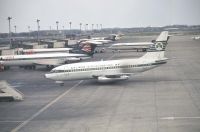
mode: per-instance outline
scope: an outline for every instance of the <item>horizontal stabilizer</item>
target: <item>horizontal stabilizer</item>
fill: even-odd
[[[167,58],[164,57],[164,51],[159,51],[157,52],[147,52],[143,57],[142,55],[141,59],[147,59],[160,60],[164,60],[162,59],[166,60]]]

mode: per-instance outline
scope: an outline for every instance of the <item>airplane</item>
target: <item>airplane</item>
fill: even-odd
[[[79,43],[90,43],[98,45],[96,46],[101,46],[105,44],[107,44],[113,42],[112,40],[108,40],[93,38],[95,39],[83,39],[79,40]]]
[[[90,43],[97,45],[97,46],[102,45],[103,45],[103,42],[96,41],[88,39],[82,39],[79,41],[79,45],[81,42],[81,44]]]
[[[113,42],[112,40],[100,39],[93,39],[88,41],[93,42],[99,42],[103,44],[107,44]]]
[[[46,53],[61,52],[70,52],[68,51],[73,50],[73,48],[45,48],[41,49],[24,49],[22,50],[23,54],[29,54],[42,53]]]
[[[164,55],[166,44],[163,40],[163,42],[156,42],[149,48],[148,52],[141,57],[136,59],[135,58],[131,59],[111,60],[106,61],[84,62],[69,64],[59,66],[53,69],[48,73],[45,74],[45,77],[48,79],[54,80],[55,82],[61,84],[59,85],[64,85],[64,81],[71,80],[81,80],[94,79],[101,83],[107,83],[117,81],[125,80],[129,79],[131,75],[134,75],[138,73],[147,71],[157,67],[163,64],[167,63],[167,57],[166,59]],[[160,39],[164,40],[168,34],[167,34],[160,36]]]
[[[121,33],[117,33],[119,34],[112,34],[108,35],[111,36],[108,38],[112,38],[114,42],[115,41],[120,39],[125,35]]]
[[[200,36],[192,36],[194,37],[190,37],[195,40],[199,40],[200,38]]]
[[[143,52],[146,51],[147,51],[147,50],[150,46],[154,44],[154,42],[162,42],[164,40],[166,42],[167,42],[170,36],[169,34],[168,36],[168,31],[163,31],[163,33],[162,31],[156,40],[152,40],[152,42],[144,42],[128,43],[117,43],[113,44],[108,48],[114,50],[120,50],[118,51],[123,50],[138,50],[136,51],[142,50]],[[163,38],[164,37],[166,38]]]
[[[94,53],[94,49],[96,48],[96,45],[92,44],[83,44],[79,46],[79,49],[71,51],[71,53],[58,53],[60,52],[54,53],[44,53],[21,55],[12,55],[0,56],[0,65],[2,65],[6,68],[4,69],[9,69],[10,66],[18,66],[23,67],[26,69],[35,69],[36,67],[36,65],[46,65],[48,69],[49,68],[52,68],[59,65],[68,63],[80,61],[81,60],[90,58]]]
[[[85,39],[81,39],[80,38],[79,43],[90,43],[98,45],[96,46],[101,46],[105,44],[112,43],[114,41],[121,39],[121,36],[122,38],[123,34],[111,34],[107,37],[98,37]]]

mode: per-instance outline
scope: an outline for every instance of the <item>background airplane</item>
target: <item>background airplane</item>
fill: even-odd
[[[46,48],[42,49],[24,49],[22,50],[23,54],[31,54],[42,53],[46,53],[61,52],[70,52],[68,51],[73,50],[73,48]]]
[[[123,34],[111,34],[107,37],[99,37],[84,39],[82,39],[78,42],[81,43],[90,43],[98,45],[96,46],[101,46],[105,44],[111,43],[122,38]]]
[[[139,51],[139,50],[143,51],[147,51],[147,48],[148,50],[150,46],[157,42],[167,42],[169,38],[168,31],[163,31],[163,33],[162,31],[156,40],[152,40],[152,42],[144,42],[128,43],[120,43],[112,44],[109,48],[113,50],[135,50]]]
[[[92,44],[83,44],[78,47],[80,48],[75,50],[71,50],[71,53],[58,53],[60,52],[52,53],[44,53],[21,55],[12,55],[0,56],[0,64],[4,66],[7,70],[10,66],[20,66],[25,68],[34,69],[36,68],[36,65],[44,65],[48,67],[46,68],[52,68],[59,65],[68,63],[75,62],[79,61],[83,59],[87,59],[91,57],[94,53],[94,49],[96,48],[96,45]]]

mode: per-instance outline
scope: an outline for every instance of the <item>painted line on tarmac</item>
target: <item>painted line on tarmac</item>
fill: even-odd
[[[171,120],[184,119],[200,119],[200,117],[163,117],[159,119],[164,120]]]
[[[17,122],[15,123],[20,122],[25,122],[23,121],[19,121],[15,120],[17,121],[13,120],[14,121],[10,120],[12,121],[7,120],[3,121],[1,119],[0,123],[10,123],[15,122],[13,123]]]
[[[107,58],[107,60],[108,60],[112,59],[115,55],[114,53],[111,57]]]
[[[32,120],[42,113],[44,111],[50,107],[52,105],[58,101],[64,96],[70,92],[73,88],[75,88],[80,85],[83,81],[82,79],[81,81],[80,81],[74,85],[74,86],[67,90],[59,96],[50,102],[41,109],[36,113],[26,120],[21,124],[16,127],[17,128],[12,129],[12,131],[10,132],[16,132],[26,125],[27,124]]]

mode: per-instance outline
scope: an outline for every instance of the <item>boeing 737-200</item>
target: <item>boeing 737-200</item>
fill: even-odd
[[[49,79],[55,80],[57,84],[58,83],[63,84],[63,81],[68,80],[78,80],[95,79],[99,82],[110,82],[122,80],[127,80],[133,73],[133,75],[137,73],[143,72],[157,67],[167,62],[167,58],[164,57],[165,48],[166,43],[162,42],[155,42],[151,47],[148,52],[141,57],[136,59],[131,59],[111,60],[105,61],[87,62],[83,62],[71,64],[68,64],[56,67],[57,68],[52,69],[50,73],[45,74],[45,77]]]
[[[79,61],[85,58],[89,58],[92,54],[93,55],[96,45],[92,44],[83,44],[81,45],[80,45],[79,49],[73,51],[73,53],[44,53],[21,55],[14,55],[0,56],[0,64],[6,67],[15,66],[22,66],[26,68],[35,69],[36,65],[45,65],[49,68],[63,64],[75,61]]]
[[[150,46],[154,44],[153,40],[152,42],[143,42],[127,43],[118,43],[112,44],[109,48],[113,50],[120,50],[118,51],[123,50],[135,50],[140,51],[138,50],[146,51]],[[168,31],[164,31],[162,32],[161,32],[157,39],[156,38],[155,42],[167,42],[170,36],[168,35]]]

